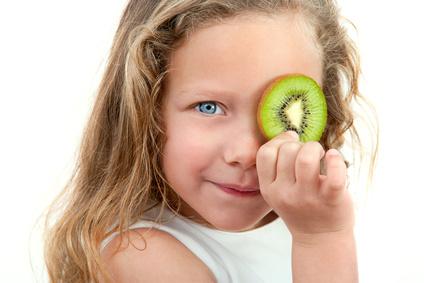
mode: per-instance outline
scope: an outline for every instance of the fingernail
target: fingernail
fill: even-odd
[[[293,131],[287,131],[286,133],[293,137],[293,138],[297,140],[299,137],[297,133]]]
[[[328,155],[333,156],[337,156],[341,154],[335,149],[329,149],[327,153]]]

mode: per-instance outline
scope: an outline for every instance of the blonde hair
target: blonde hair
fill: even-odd
[[[300,13],[313,29],[316,41],[321,48],[323,64],[323,88],[328,104],[328,124],[320,141],[325,149],[342,147],[345,141],[344,134],[349,131],[358,143],[360,140],[353,123],[355,114],[351,108],[352,100],[361,98],[358,87],[360,72],[358,52],[342,23],[338,7],[334,1],[327,0],[164,0],[131,0],[125,9],[115,36],[108,63],[100,85],[94,107],[83,137],[74,173],[68,184],[49,209],[46,216],[45,259],[50,278],[54,282],[98,282],[99,276],[109,278],[102,262],[100,251],[102,241],[117,230],[122,235],[146,210],[150,204],[167,206],[178,213],[179,199],[167,182],[161,166],[162,149],[165,141],[162,117],[163,85],[167,74],[170,54],[196,29],[242,15],[254,14],[267,15],[276,15],[286,12]]]

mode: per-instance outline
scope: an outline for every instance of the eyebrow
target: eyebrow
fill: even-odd
[[[187,96],[185,95],[194,96],[198,96],[214,98],[214,99],[219,98],[227,97],[229,95],[233,95],[237,93],[235,92],[230,90],[226,90],[217,88],[213,88],[207,87],[208,88],[195,87],[195,88],[184,90],[177,92],[177,96]]]

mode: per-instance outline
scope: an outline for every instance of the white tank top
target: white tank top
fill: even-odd
[[[130,227],[132,229],[153,227],[164,231],[170,234],[176,238],[181,242],[206,264],[213,273],[218,282],[255,283],[264,282],[268,283],[279,282],[292,282],[291,261],[291,235],[281,218],[278,218],[272,222],[266,225],[256,229],[244,232],[227,232],[211,229],[184,218],[174,217],[172,220],[159,224],[148,221],[139,221]],[[116,234],[114,234],[103,242],[103,247],[107,245]],[[172,213],[166,210],[163,218],[167,219],[166,217],[172,218]]]

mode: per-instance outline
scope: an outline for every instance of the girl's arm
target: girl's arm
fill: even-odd
[[[262,195],[276,212],[285,222],[293,237],[292,264],[293,278],[294,282],[358,282],[357,254],[354,233],[354,227],[355,215],[352,197],[346,188],[346,167],[340,154],[335,150],[330,150],[325,154],[320,144],[316,142],[300,143],[296,134],[291,131],[280,135],[262,146],[258,153],[257,160],[257,167]],[[320,161],[325,155],[327,170],[327,176],[320,175]]]
[[[113,282],[203,282],[209,283],[216,282],[214,275],[208,267],[194,254],[183,244],[174,237],[166,232],[154,229],[141,228],[132,230],[122,238],[116,237],[108,244],[102,253],[103,260]],[[103,279],[99,282],[107,282]]]
[[[332,235],[322,235],[310,237],[308,239],[296,240],[293,243],[292,258],[293,282],[358,282],[358,271],[355,239],[353,232],[354,231]]]

